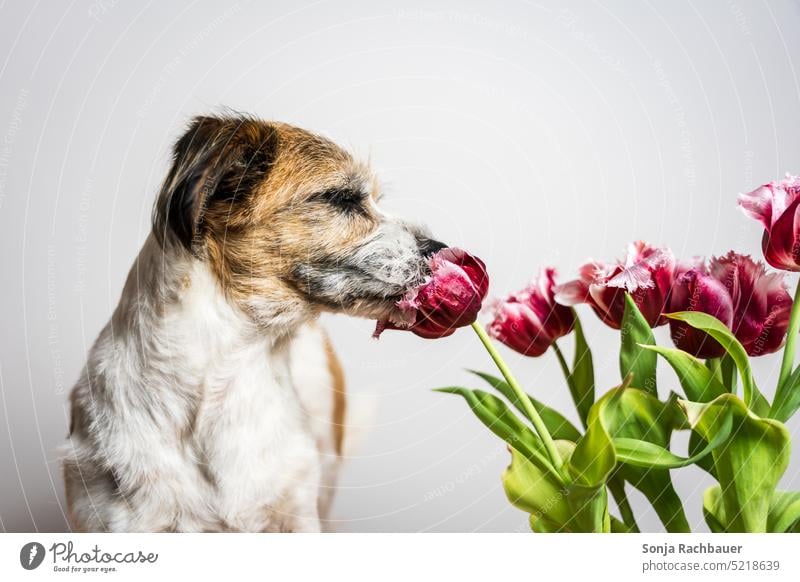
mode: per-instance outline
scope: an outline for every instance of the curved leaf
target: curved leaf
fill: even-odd
[[[766,532],[777,533],[797,532],[800,525],[800,492],[775,491],[769,504]],[[704,515],[707,523],[713,533],[724,533],[730,531],[727,527],[728,517],[720,485],[715,485],[704,492]]]
[[[532,463],[544,470],[559,474],[550,462],[540,438],[512,412],[502,400],[487,392],[459,387],[447,387],[434,390],[439,392],[459,395],[463,397],[473,412],[484,425],[508,444],[521,453]]]
[[[643,467],[644,461],[639,454],[643,449],[634,450],[631,440],[643,441],[657,446],[664,450],[668,448],[672,430],[686,425],[682,415],[674,403],[664,403],[645,391],[623,385],[608,392],[594,405],[590,414],[590,425],[584,440],[591,433],[603,433],[608,440],[608,445],[614,452],[614,457],[619,463],[618,474],[646,495],[669,532],[689,532],[689,526],[679,497],[673,488],[668,470],[658,465]],[[618,452],[615,445],[619,442],[622,446]],[[583,445],[583,440],[578,443],[578,450]],[[634,459],[638,464],[625,462]],[[593,435],[600,442],[600,437]]]
[[[602,408],[603,398],[591,408],[587,421],[588,425],[587,431],[577,443],[574,451],[566,465],[568,471],[573,481],[587,487],[604,485],[615,468],[617,461],[610,435],[603,425],[600,415]]]
[[[703,512],[705,520],[712,533],[726,533],[726,528],[727,518],[722,498],[721,488],[717,485],[707,488],[703,497]]]
[[[732,423],[729,436],[712,452],[716,476],[720,484],[720,494],[713,504],[706,504],[706,512],[710,511],[727,532],[767,532],[770,503],[780,479],[788,466],[790,439],[789,432],[781,422],[756,416],[736,395],[724,394],[709,403],[680,402],[693,429],[707,441],[713,441],[716,434],[724,430],[728,422]]]
[[[703,449],[689,457],[679,457],[664,447],[643,440],[624,438],[616,438],[612,440],[619,461],[628,464],[641,467],[667,469],[678,468],[695,464],[723,443],[729,437],[733,424],[730,418],[724,425],[711,442],[706,443]]]
[[[774,533],[797,532],[800,527],[800,492],[794,492],[776,491],[772,499],[770,506],[768,520],[768,531]]]
[[[696,329],[706,332],[720,344],[732,358],[741,376],[745,403],[755,412],[760,415],[766,415],[769,408],[767,401],[758,390],[753,378],[748,355],[744,348],[725,324],[715,317],[705,313],[690,311],[684,311],[669,314],[665,314],[666,317],[684,322]]]
[[[701,360],[679,349],[662,347],[653,345],[642,345],[644,349],[652,351],[663,357],[675,371],[688,399],[697,402],[707,402],[726,392],[725,388],[710,370],[705,366]]]
[[[696,431],[692,431],[689,439],[688,450],[690,455],[696,455],[706,447],[707,443]],[[707,455],[697,460],[696,465],[705,471],[715,479],[717,479],[713,456]]]
[[[504,473],[502,479],[505,492],[511,504],[531,515],[531,526],[534,531],[543,532],[556,532],[572,518],[572,510],[563,500],[566,494],[565,486],[558,476],[549,471],[544,471],[512,447],[511,452],[511,463]]]
[[[581,434],[570,421],[554,409],[529,396],[531,402],[554,440],[567,440],[575,442],[580,438]],[[467,371],[478,376],[499,392],[513,404],[517,410],[527,418],[527,414],[515,393],[505,380],[487,373],[474,370]]]
[[[655,340],[652,330],[630,295],[626,291],[624,312],[620,327],[621,343],[619,358],[620,372],[623,379],[629,374],[633,375],[632,385],[657,396],[656,374],[657,360],[656,355],[642,348],[655,345]]]
[[[512,449],[512,462],[503,475],[503,486],[509,501],[517,507],[531,514],[530,519],[531,529],[536,532],[544,533],[565,532],[607,532],[611,530],[611,521],[607,508],[607,500],[605,487],[589,488],[564,483],[554,475],[543,472],[518,452]],[[573,453],[575,444],[567,441],[556,441],[556,445],[562,457],[567,458]]]

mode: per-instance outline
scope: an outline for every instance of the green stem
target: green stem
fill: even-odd
[[[800,331],[800,280],[798,282],[795,293],[794,302],[791,310],[790,319],[780,372],[777,391],[781,394],[783,385],[784,385],[792,371],[795,353],[797,336]]]
[[[477,321],[472,324],[472,328],[478,336],[499,370],[515,393],[543,443],[552,464],[557,470],[561,469],[563,462],[554,442],[545,425],[526,393],[517,382],[507,365],[494,346],[484,328]]]

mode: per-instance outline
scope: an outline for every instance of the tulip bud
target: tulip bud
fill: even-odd
[[[712,276],[725,286],[732,300],[733,312],[732,330],[749,355],[757,356],[775,352],[782,346],[789,323],[792,300],[786,289],[783,275],[778,273],[767,273],[763,263],[757,262],[747,255],[740,255],[732,251],[723,257],[711,259],[709,271]]]
[[[762,251],[767,262],[775,268],[791,271],[800,271],[800,178],[787,174],[785,179],[778,183],[770,182],[749,193],[740,195],[738,203],[745,214],[761,222],[765,228],[762,240]]]
[[[580,267],[578,279],[556,287],[555,292],[556,301],[564,305],[573,305],[581,303],[588,303],[604,323],[615,329],[620,329],[624,310],[626,292],[630,294],[640,311],[652,328],[667,323],[662,314],[667,303],[672,280],[675,263],[671,250],[653,247],[639,240],[629,246],[626,260],[610,266],[600,262],[590,262]]]
[[[554,298],[555,268],[545,268],[529,287],[517,293],[510,294],[506,299],[497,301],[494,305],[494,318],[488,329],[490,335],[521,354],[534,357],[541,356],[553,343],[556,339],[570,333],[574,324],[574,315],[571,308],[556,303]]]
[[[489,282],[484,263],[476,257],[460,249],[454,248],[446,248],[431,256],[429,260],[430,274],[423,283],[407,292],[397,306],[402,316],[402,321],[378,321],[373,337],[377,338],[386,329],[403,329],[408,330],[421,337],[431,339],[449,336],[458,328],[472,324],[477,318],[482,302],[488,291]]]
[[[671,290],[669,308],[670,312],[687,311],[696,311],[710,314],[730,328],[733,320],[733,304],[729,293],[725,286],[709,274],[701,261],[693,265],[682,265],[677,268],[674,282]],[[705,333],[696,329],[681,321],[670,319],[670,329],[672,340],[677,347],[699,358],[708,358],[719,357],[725,354],[724,348],[715,340]]]

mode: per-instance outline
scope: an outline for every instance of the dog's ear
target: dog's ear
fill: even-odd
[[[265,179],[277,150],[277,136],[273,128],[264,122],[244,117],[223,117],[201,116],[193,119],[188,129],[174,146],[172,166],[165,180],[154,209],[153,224],[154,233],[162,244],[170,239],[175,240],[195,255],[202,243],[204,213],[211,203],[235,204],[242,201],[260,183]]]

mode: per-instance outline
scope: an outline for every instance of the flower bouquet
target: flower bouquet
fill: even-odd
[[[498,369],[499,376],[477,371],[473,372],[490,390],[452,386],[437,390],[462,397],[480,422],[506,443],[512,459],[502,479],[509,502],[528,513],[533,532],[635,532],[639,530],[625,488],[635,487],[647,498],[668,532],[690,532],[682,501],[673,486],[671,471],[696,464],[717,481],[703,496],[704,517],[712,532],[800,532],[800,492],[777,490],[789,461],[791,438],[784,424],[800,407],[800,367],[793,366],[800,323],[800,284],[793,303],[784,283],[784,272],[768,272],[762,263],[732,251],[721,257],[678,262],[669,250],[638,242],[631,245],[624,261],[614,263],[590,262],[580,267],[578,279],[558,285],[554,268],[545,268],[529,287],[492,303],[493,318],[487,330],[476,320],[489,288],[484,262],[460,249],[444,249],[430,259],[430,276],[398,304],[402,320],[377,323],[376,337],[386,329],[405,329],[425,338],[444,337],[470,324]],[[765,225],[762,246],[766,261],[780,271],[800,271],[800,179],[789,176],[781,182],[767,184],[738,199],[743,212]],[[533,358],[553,349],[580,419],[580,427],[522,389],[492,340]],[[608,326],[619,331],[620,384],[601,394],[596,390],[592,356],[574,306],[585,303]],[[783,350],[779,377],[771,403],[761,392],[752,373],[750,359]],[[669,399],[659,399],[655,369],[660,358],[676,373]],[[669,448],[673,431],[690,431],[688,451],[680,455]],[[657,345],[651,329],[668,324],[674,347]],[[558,341],[572,334],[574,347],[571,363],[564,355]],[[609,495],[615,500],[619,515],[609,512]]]

